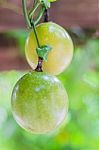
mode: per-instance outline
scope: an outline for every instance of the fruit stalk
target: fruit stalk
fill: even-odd
[[[40,47],[40,43],[38,38],[35,25],[33,19],[31,20],[30,18],[31,25],[33,29],[37,43],[37,46]]]
[[[43,58],[39,57],[38,58],[38,63],[36,68],[35,71],[39,72],[43,72],[42,68]],[[40,47],[39,39],[38,38],[36,30],[35,25],[32,19],[31,24],[31,25],[34,31],[35,36],[37,43],[38,47]]]
[[[43,72],[42,68],[43,58],[39,57],[38,58],[38,64],[35,70],[35,71],[39,72]]]
[[[39,72],[43,72],[42,67],[43,62],[43,58],[39,57],[38,58],[38,64],[35,70],[35,71]],[[45,9],[44,22],[49,22],[49,13],[47,9]]]

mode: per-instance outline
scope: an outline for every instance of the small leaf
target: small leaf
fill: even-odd
[[[47,0],[39,0],[46,8],[46,9],[50,8],[50,2]]]
[[[50,52],[52,48],[52,47],[48,45],[44,45],[38,48],[36,48],[36,49],[38,56],[42,58],[46,61],[47,61],[49,51]]]
[[[57,0],[38,0],[42,3],[43,3],[46,8],[46,9],[50,8],[50,4],[51,2],[55,2]]]

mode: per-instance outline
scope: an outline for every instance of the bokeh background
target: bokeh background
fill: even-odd
[[[58,77],[64,85],[68,93],[69,97],[69,110],[68,117],[60,127],[53,132],[49,134],[45,135],[33,135],[25,131],[18,126],[14,119],[12,115],[11,108],[11,94],[13,87],[18,79],[29,70],[32,70],[27,63],[25,58],[24,51],[24,47],[25,41],[29,31],[27,30],[24,19],[22,14],[21,1],[19,0],[0,0],[0,150],[99,150],[99,5],[97,0],[58,0],[58,2],[53,4],[50,10],[50,19],[66,28],[73,40],[75,49],[73,59],[71,65],[61,74]],[[28,0],[29,6],[32,1]]]

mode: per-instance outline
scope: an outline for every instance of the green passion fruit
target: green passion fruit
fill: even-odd
[[[36,26],[36,29],[39,41],[41,46],[46,45],[50,45],[52,48],[48,55],[48,60],[43,62],[43,71],[49,73],[53,75],[57,75],[64,71],[69,65],[72,59],[73,55],[73,43],[70,36],[69,35],[65,29],[58,25],[52,22],[48,22],[46,23],[42,23]],[[33,71],[36,67],[38,62],[38,56],[36,52],[37,44],[37,42],[35,36],[34,31],[31,31],[28,37],[27,38],[25,46],[25,50],[26,58],[29,64],[32,67]]]
[[[51,131],[54,129],[64,120],[68,110],[68,97],[65,89],[61,82],[54,76],[48,74],[43,72],[29,72],[20,79],[16,84],[13,90],[12,95],[12,100],[11,100],[13,115],[18,124],[23,128],[28,131],[35,134],[43,134]]]

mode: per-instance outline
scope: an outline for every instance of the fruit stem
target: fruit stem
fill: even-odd
[[[43,72],[42,68],[43,58],[39,57],[38,58],[38,64],[35,70],[35,71],[39,72]]]
[[[43,72],[42,68],[43,58],[39,57],[38,58],[38,64],[35,70],[35,71],[39,72]],[[44,22],[49,22],[49,13],[47,9],[45,9]]]
[[[35,70],[35,71],[39,72],[43,72],[42,68],[43,58],[39,57],[38,58],[38,64]],[[31,25],[33,28],[35,36],[37,43],[37,44],[40,49],[40,44],[37,34],[36,28],[34,23],[32,19],[31,21],[30,19]]]
[[[37,45],[40,49],[40,44],[37,33],[34,21],[32,20],[30,20],[32,28],[33,28],[35,36],[37,43]]]

